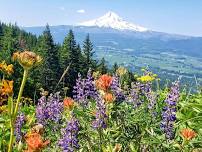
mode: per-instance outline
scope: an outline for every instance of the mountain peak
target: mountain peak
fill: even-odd
[[[148,31],[148,29],[135,24],[130,23],[124,20],[115,13],[111,11],[108,12],[104,15],[103,16],[93,20],[88,21],[81,23],[77,24],[83,26],[95,26],[100,27],[111,28],[119,30],[129,30],[141,32]]]
[[[111,11],[107,12],[104,16],[104,17],[113,18],[120,18],[117,14]]]

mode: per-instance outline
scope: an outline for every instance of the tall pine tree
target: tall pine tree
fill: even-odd
[[[86,37],[86,38],[83,43],[83,47],[84,59],[85,66],[84,70],[84,74],[88,74],[87,73],[89,69],[89,68],[94,69],[95,69],[96,65],[96,61],[94,59],[93,61],[93,56],[94,52],[93,49],[93,45],[91,41],[90,42],[90,38],[89,33]]]
[[[74,35],[72,30],[70,30],[68,34],[65,38],[65,39],[61,48],[60,55],[60,62],[62,69],[65,69],[70,63],[71,65],[67,74],[65,77],[63,82],[66,84],[63,84],[69,88],[69,94],[72,90],[74,85],[75,85],[76,79],[78,75],[78,72],[80,72],[80,64],[79,59],[81,51],[80,52],[80,47],[78,47],[75,40]]]
[[[39,78],[42,82],[43,87],[47,90],[51,92],[54,91],[54,87],[55,88],[57,83],[59,80],[59,62],[58,53],[58,49],[54,43],[53,38],[50,31],[49,25],[47,25],[46,28],[43,33],[39,38],[38,47],[37,51],[43,58],[43,63],[39,72]]]
[[[17,45],[15,32],[11,25],[7,26],[6,25],[4,29],[3,30],[3,36],[1,40],[2,44],[2,51],[0,53],[1,60],[5,60],[7,63],[11,63],[11,57],[13,53],[17,48]]]
[[[3,33],[3,25],[0,21],[0,51],[2,51],[2,45]]]

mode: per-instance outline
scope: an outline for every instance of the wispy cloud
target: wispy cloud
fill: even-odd
[[[85,10],[83,9],[79,9],[81,10],[77,10],[77,13],[85,13]]]
[[[65,8],[61,6],[61,7],[58,8],[62,11],[66,10],[65,9]]]

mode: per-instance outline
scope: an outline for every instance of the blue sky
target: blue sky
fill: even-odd
[[[74,24],[99,17],[103,15],[109,11],[113,11],[126,20],[130,22],[138,24],[152,30],[164,32],[180,34],[198,36],[202,36],[202,0],[0,0],[0,20],[4,22],[10,22],[12,23],[17,22],[18,25],[23,26],[30,26],[45,25],[47,22],[51,25],[62,25]]]

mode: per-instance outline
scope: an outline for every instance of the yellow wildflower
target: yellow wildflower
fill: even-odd
[[[155,78],[152,74],[152,76],[148,75],[143,75],[145,76],[142,76],[136,79],[139,81],[146,82],[150,82],[156,79]]]

